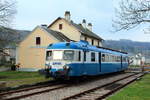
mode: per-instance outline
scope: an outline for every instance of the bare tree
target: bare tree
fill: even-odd
[[[9,26],[10,26],[11,23],[15,14],[16,14],[16,8],[15,6],[16,2],[11,0],[7,1],[9,0],[0,0],[0,52],[4,52],[5,47],[9,45],[10,44],[11,44],[15,42],[15,37],[16,39],[15,32],[16,34],[15,30],[9,28],[5,28]]]
[[[114,20],[113,21],[113,26],[115,30],[115,31],[128,30],[134,28],[139,25],[142,24],[150,23],[150,0],[121,0],[120,4],[119,2],[119,6],[116,10],[116,16]]]
[[[3,26],[9,26],[9,25],[12,21],[14,16],[16,13],[16,5],[15,7],[16,1],[8,0],[10,1],[6,0],[0,0],[0,25]]]

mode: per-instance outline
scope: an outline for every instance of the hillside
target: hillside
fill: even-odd
[[[115,49],[124,51],[129,53],[130,54],[135,54],[139,53],[143,54],[146,58],[150,58],[150,42],[141,42],[129,40],[122,39],[120,40],[106,40],[103,42],[103,46],[106,47]]]

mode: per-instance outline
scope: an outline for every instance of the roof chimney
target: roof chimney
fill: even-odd
[[[65,19],[68,21],[70,21],[70,17],[71,17],[70,11],[66,11],[65,14]]]
[[[82,21],[82,25],[85,29],[86,27],[86,20],[84,18]]]
[[[46,27],[47,27],[47,24],[41,24],[41,26]]]
[[[91,32],[92,30],[92,23],[88,23],[87,27]]]

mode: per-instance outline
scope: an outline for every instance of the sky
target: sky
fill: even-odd
[[[134,29],[128,31],[124,31],[116,32],[117,33],[112,32],[113,28],[112,27],[112,21],[115,16],[115,9],[118,5],[119,0],[29,0],[15,0],[18,2],[16,3],[17,9],[17,13],[13,22],[13,28],[21,30],[33,30],[37,25],[46,24],[48,25],[52,23],[56,18],[60,17],[64,17],[64,12],[66,11],[70,11],[71,15],[71,20],[72,20],[76,23],[81,23],[83,19],[86,19],[86,22],[89,23],[89,22],[92,23],[93,27],[93,32],[97,34],[105,40],[110,40],[129,39],[135,41],[150,42],[150,34],[145,34],[143,30],[144,28],[145,30],[149,27],[147,26],[139,26]]]

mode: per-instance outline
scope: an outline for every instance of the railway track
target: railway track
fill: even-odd
[[[136,74],[131,75],[118,79],[114,81],[101,86],[100,86],[84,91],[77,94],[74,94],[74,95],[63,98],[62,100],[100,100],[105,98],[113,93],[129,84],[134,81],[138,78],[144,75],[145,74],[140,73],[136,73]]]
[[[35,85],[22,88],[10,90],[2,92],[0,92],[0,96],[3,95],[10,93],[10,94],[13,93],[21,92],[26,91],[33,89],[39,88],[46,87],[57,84],[59,83],[56,81],[49,81],[49,83],[45,83],[40,85]]]
[[[60,83],[60,81],[52,81],[54,82],[45,85],[35,86],[30,87],[21,89],[13,90],[5,92],[1,92],[0,95],[0,100],[13,100],[20,99],[28,97],[35,95],[38,95],[39,94],[48,92],[63,88],[68,87],[73,85],[69,83],[72,83],[70,82],[64,82]],[[92,81],[92,80],[88,81],[88,79],[87,81],[83,80],[82,80],[81,84],[83,84],[85,82],[89,81],[88,82]],[[96,78],[94,79],[93,80],[94,80],[98,79]],[[31,91],[33,92],[30,92]]]
[[[40,94],[44,95],[44,93],[51,93],[52,91],[65,90],[67,87],[70,88],[73,86],[84,85],[86,83],[87,85],[89,81],[89,83],[99,79],[99,80],[102,79],[108,78],[111,77],[116,76],[116,74],[111,74],[113,75],[109,74],[111,75],[107,75],[100,77],[102,78],[96,78],[92,79],[94,78],[88,80],[88,79],[83,81],[76,84],[71,84],[73,83],[69,84],[68,83],[66,84],[67,83],[54,82],[49,84],[37,86],[35,86],[28,88],[21,89],[9,91],[7,92],[0,93],[0,100],[14,100],[23,99],[29,97],[30,99],[31,95],[33,97],[35,95],[40,95],[38,94],[42,95]],[[90,93],[91,89],[90,90],[84,91],[78,94],[66,97],[67,98],[62,98],[65,100],[74,99],[77,97],[83,97],[85,93],[88,94],[86,93]],[[125,77],[130,77],[133,75],[129,74],[131,75],[129,75]],[[91,91],[95,90],[97,90],[95,89],[99,87],[97,87]],[[78,99],[80,99],[80,98],[76,98]],[[119,75],[121,75],[120,73]]]
[[[54,82],[53,82],[49,84],[44,85],[36,86],[31,87],[22,89],[14,90],[6,92],[4,92],[0,93],[0,100],[14,100],[23,98],[28,97],[33,95],[37,95],[38,94],[47,92],[52,91],[58,89],[67,87],[67,84],[60,84],[60,82],[56,82],[58,81]]]

